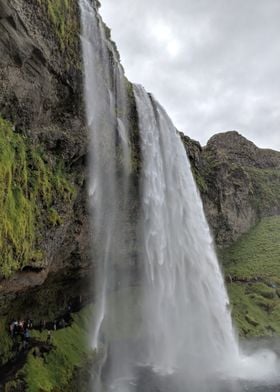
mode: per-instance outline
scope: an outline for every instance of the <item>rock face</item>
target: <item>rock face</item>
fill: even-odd
[[[217,244],[222,247],[228,245],[237,239],[241,234],[246,232],[261,218],[267,216],[280,215],[280,153],[272,150],[258,148],[252,143],[235,131],[214,135],[203,149],[199,144],[182,135],[182,139],[185,145],[193,167],[193,171],[200,189],[206,214]]]
[[[8,168],[5,161],[0,161],[0,189],[2,177],[6,188],[5,176],[1,176],[1,168],[5,172],[12,171],[8,182],[19,188],[21,197],[29,208],[34,226],[27,245],[28,252],[24,252],[24,256],[8,241],[2,241],[6,233],[0,222],[0,314],[6,314],[8,318],[17,317],[23,307],[25,313],[32,309],[34,301],[36,302],[36,314],[32,311],[34,318],[45,312],[46,308],[59,309],[65,307],[66,298],[77,297],[82,293],[84,298],[91,296],[91,288],[87,281],[93,268],[91,242],[92,235],[89,220],[87,185],[87,168],[86,163],[89,144],[84,115],[82,61],[80,42],[80,17],[78,1],[52,0],[0,0],[0,150],[1,146],[1,136],[9,135],[9,152],[15,158],[17,154],[14,138],[24,149],[24,159]],[[131,204],[131,215],[135,217],[137,213],[138,184],[137,177],[140,169],[139,150],[139,137],[137,129],[137,113],[131,84],[127,80],[129,117],[131,129],[133,171],[132,180],[135,196]],[[111,56],[110,68],[113,72],[119,57],[115,44],[110,41],[110,30],[104,25],[107,46]],[[27,179],[23,186],[19,173],[24,172]],[[14,191],[11,185],[11,198],[14,202]],[[99,1],[93,1],[94,7],[99,8]],[[1,245],[8,255],[3,257]],[[16,237],[15,233],[11,230],[11,240]],[[0,193],[0,208],[2,198]],[[13,307],[9,306],[12,301]]]
[[[81,53],[79,41],[79,16],[78,1],[52,0],[0,0],[0,244],[0,335],[6,327],[6,321],[15,318],[25,318],[28,314],[34,320],[56,318],[60,311],[66,309],[69,299],[86,300],[93,295],[88,281],[94,267],[91,247],[92,228],[89,222],[87,186],[87,168],[88,138],[85,122],[83,99]],[[247,231],[263,216],[280,215],[280,152],[261,150],[236,132],[227,132],[213,136],[205,148],[181,133],[203,201],[206,214],[217,244],[222,247],[230,244]],[[127,81],[130,117],[133,171],[131,180],[133,189],[130,214],[136,223],[139,209],[139,176],[141,165],[137,114],[131,84]],[[137,244],[135,239],[135,247],[131,251],[130,268],[134,270],[133,281],[134,286],[138,279]],[[115,45],[111,41],[107,46],[113,52],[111,68],[119,58]],[[0,365],[5,348],[0,346]],[[110,30],[105,28],[106,37],[110,40]],[[116,268],[127,269],[121,262]],[[135,235],[133,224],[128,229]]]
[[[47,290],[43,283],[61,278],[63,282],[69,278],[79,282],[82,276],[86,275],[91,265],[90,248],[90,229],[87,206],[86,178],[86,162],[88,138],[85,126],[82,92],[82,71],[79,37],[79,10],[77,1],[67,2],[63,0],[0,0],[0,117],[9,123],[16,135],[24,140],[27,158],[25,164],[29,173],[27,202],[34,203],[30,207],[35,219],[43,224],[34,226],[34,236],[29,247],[42,253],[39,260],[26,257],[20,264],[6,270],[13,276],[4,278],[0,271],[0,314],[16,295],[41,286],[43,294]],[[261,150],[236,132],[228,132],[212,137],[206,147],[182,135],[202,197],[207,217],[218,245],[223,246],[231,243],[250,228],[260,217],[280,214],[280,153],[268,150]],[[139,144],[137,130],[137,114],[132,101],[131,106],[131,126],[134,130],[132,136],[135,191],[137,191],[137,177],[141,168]],[[12,181],[17,186],[23,186],[16,176],[17,168],[12,167]],[[44,179],[34,189],[33,172]],[[63,186],[53,185],[59,167],[60,182]],[[64,193],[70,186],[72,196],[66,201]],[[110,48],[115,52],[114,59],[119,58],[114,44],[109,43]],[[34,152],[40,155],[39,165],[34,163]],[[45,188],[56,197],[50,198],[45,193]],[[106,29],[107,39],[110,39],[110,31]],[[15,157],[18,151],[14,148]]]
[[[82,78],[79,41],[79,21],[78,2],[26,0],[0,0],[0,117],[8,121],[17,135],[24,140],[27,152],[26,165],[29,171],[28,187],[32,188],[31,178],[34,173],[41,170],[41,178],[45,178],[51,194],[54,190],[51,179],[55,180],[58,167],[62,167],[60,171],[65,185],[71,185],[74,196],[67,200],[63,196],[63,188],[49,201],[44,195],[44,183],[42,182],[36,194],[32,199],[33,188],[27,198],[27,202],[33,199],[35,219],[42,219],[43,225],[35,225],[34,247],[43,251],[40,263],[25,260],[20,267],[21,271],[16,272],[11,279],[2,279],[0,271],[0,293],[1,301],[12,293],[20,292],[42,284],[50,274],[63,270],[81,270],[89,265],[88,215],[86,209],[86,173],[87,135],[84,123],[82,92]],[[44,167],[34,167],[34,151],[40,155],[40,163],[44,162]],[[17,181],[13,167],[12,182],[17,185]]]

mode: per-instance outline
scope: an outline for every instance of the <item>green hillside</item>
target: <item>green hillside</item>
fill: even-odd
[[[267,335],[280,334],[280,216],[265,218],[233,245],[222,252],[220,256],[223,262],[229,295],[231,300],[234,319],[241,335],[262,336]]]

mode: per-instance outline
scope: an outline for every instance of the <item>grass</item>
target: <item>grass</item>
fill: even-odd
[[[0,321],[0,335],[1,339],[0,348],[0,365],[2,365],[12,358],[13,354],[12,351],[13,342],[7,329],[7,325],[6,320],[5,318],[1,318]]]
[[[280,216],[263,218],[250,232],[242,236],[242,238],[229,248],[228,248],[221,254],[226,271],[227,274],[234,278],[245,280],[251,280],[259,277],[269,283],[275,283],[280,284]]]
[[[74,321],[70,327],[52,332],[52,340],[53,350],[43,358],[33,357],[32,351],[28,356],[27,363],[21,371],[19,371],[15,379],[10,382],[7,387],[10,392],[18,389],[13,389],[19,383],[23,383],[26,387],[26,392],[55,392],[76,391],[78,384],[81,391],[88,391],[87,384],[90,378],[94,376],[92,369],[102,357],[102,350],[97,354],[90,349],[89,338],[92,328],[94,305],[89,305],[77,314],[73,314]],[[134,339],[141,336],[141,322],[139,315],[140,298],[141,294],[140,289],[136,288],[131,288],[118,291],[108,297],[109,316],[104,320],[103,333],[105,333],[109,341],[114,341],[130,339]],[[32,331],[32,336],[40,341],[47,342],[47,332]],[[121,305],[125,302],[125,306]]]
[[[52,332],[52,342],[54,349],[44,358],[35,357],[30,353],[27,363],[21,372],[24,376],[27,386],[27,392],[35,392],[42,391],[46,392],[57,391],[63,391],[64,387],[68,386],[72,379],[74,371],[77,367],[82,367],[88,361],[88,357],[92,354],[89,344],[88,339],[92,316],[92,307],[88,306],[77,314],[73,316],[74,321],[71,326],[64,329]],[[41,340],[47,340],[47,333],[36,332],[32,335]]]
[[[41,228],[47,224],[56,225],[62,221],[54,207],[59,202],[68,202],[73,198],[75,191],[73,186],[68,179],[61,161],[54,161],[50,162],[44,152],[40,150],[38,146],[31,144],[30,140],[15,132],[10,123],[0,118],[0,275],[8,277],[25,266],[30,264],[39,266],[43,262],[44,256],[38,245],[38,240]]]
[[[249,175],[251,179],[252,199],[253,205],[261,211],[266,209],[270,210],[273,206],[277,208],[280,204],[280,173],[279,169],[262,169],[247,167],[246,171]]]
[[[54,349],[44,358],[35,357],[30,353],[26,364],[22,371],[19,372],[18,377],[20,379],[24,378],[27,392],[56,392],[77,390],[74,389],[78,379],[85,375],[83,390],[87,390],[87,381],[92,372],[91,369],[93,365],[99,358],[100,352],[98,355],[91,350],[89,342],[89,337],[93,320],[93,305],[90,305],[77,314],[73,315],[74,321],[71,327],[52,332],[52,342]],[[142,321],[138,318],[140,302],[139,301],[140,293],[138,288],[121,290],[108,297],[109,314],[109,318],[105,319],[104,326],[104,332],[110,340],[116,340],[134,338],[140,334],[139,327]],[[34,331],[32,335],[38,340],[47,341],[47,331],[42,332]],[[124,301],[124,296],[126,305],[123,309],[121,305]]]
[[[233,317],[241,335],[250,336],[267,336],[275,334],[280,335],[280,222],[280,216],[262,219],[250,232],[242,236],[242,238],[229,248],[222,251],[220,256],[223,261],[225,274],[228,282],[232,280],[232,283],[228,283],[228,290],[232,305]]]

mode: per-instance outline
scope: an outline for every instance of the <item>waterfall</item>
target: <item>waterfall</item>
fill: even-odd
[[[115,380],[131,378],[131,360],[129,350],[124,347],[119,347],[115,342],[119,336],[125,337],[131,317],[129,311],[132,299],[127,291],[132,279],[129,268],[132,263],[135,239],[133,235],[132,225],[133,215],[130,201],[131,197],[131,154],[129,132],[128,109],[129,105],[127,83],[114,48],[107,39],[105,27],[90,0],[80,0],[82,33],[81,37],[84,67],[84,93],[86,108],[86,115],[90,138],[89,157],[89,206],[91,218],[92,248],[94,264],[94,272],[95,302],[93,320],[93,328],[90,345],[98,354],[99,360],[94,371],[95,375],[92,386],[93,392],[100,392],[104,390],[103,383],[110,384]]]
[[[123,258],[125,263],[124,249],[126,240],[124,231],[119,228],[126,218],[125,214],[129,184],[129,177],[131,169],[129,138],[127,128],[127,93],[123,71],[116,58],[112,60],[111,56],[115,52],[108,45],[103,25],[90,0],[80,0],[82,28],[82,44],[84,64],[85,84],[84,92],[85,98],[87,122],[90,134],[90,152],[89,156],[90,178],[89,190],[90,200],[90,207],[92,211],[92,230],[94,234],[94,256],[96,260],[96,277],[95,281],[97,302],[95,314],[95,326],[92,339],[92,346],[97,349],[100,341],[100,332],[107,310],[107,292],[114,290],[118,278],[115,274],[118,261]],[[109,65],[114,62],[113,68]]]
[[[229,308],[229,301],[215,252],[209,228],[204,215],[202,203],[193,178],[189,161],[177,131],[161,106],[139,86],[134,86],[137,105],[142,148],[143,171],[142,176],[142,201],[143,218],[142,222],[143,260],[146,270],[146,285],[144,305],[150,364],[162,373],[172,372],[186,366],[191,373],[205,368],[211,373],[219,370],[226,360],[238,356],[238,347],[233,330]]]
[[[132,184],[131,178],[133,171],[130,128],[131,114],[128,93],[128,85],[114,48],[107,38],[104,26],[90,0],[80,0],[82,32],[81,38],[84,64],[84,90],[87,124],[90,136],[89,173],[89,205],[91,216],[92,247],[94,266],[95,305],[91,344],[98,358],[94,372],[92,391],[141,392],[158,391],[179,392],[203,392],[236,391],[236,384],[228,380],[245,379],[264,379],[278,374],[274,356],[270,353],[260,353],[256,356],[249,357],[242,354],[235,336],[229,308],[229,301],[201,201],[184,147],[176,130],[163,108],[142,87],[135,85],[133,89],[138,118],[141,147],[141,174],[138,187]],[[135,189],[140,190],[140,218],[134,214],[131,206],[135,201]],[[132,275],[135,253],[140,266],[136,283]],[[227,389],[222,387],[217,381],[227,379]]]

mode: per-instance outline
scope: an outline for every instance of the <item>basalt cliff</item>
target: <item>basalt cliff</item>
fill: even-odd
[[[204,203],[205,211],[217,245],[223,247],[229,245],[238,239],[241,234],[245,233],[260,220],[264,217],[280,215],[280,153],[269,149],[260,149],[236,131],[231,131],[217,134],[210,139],[205,147],[201,147],[199,143],[193,141],[186,136],[182,135],[182,139],[185,145],[193,167],[193,171]]]
[[[16,294],[42,285],[49,276],[63,276],[70,279],[79,280],[91,264],[86,184],[87,174],[86,164],[87,160],[88,139],[84,116],[81,53],[79,38],[79,10],[77,2],[27,0],[0,0],[0,76],[0,129],[1,155],[0,160],[1,202],[0,243],[1,252],[0,273],[1,282],[0,289],[2,304]],[[214,135],[204,147],[181,133],[203,201],[206,214],[218,247],[230,245],[257,223],[263,217],[280,214],[280,152],[260,149],[235,131]],[[109,41],[115,58],[119,58],[115,46]],[[106,28],[107,34],[110,41],[110,31]],[[136,172],[140,166],[136,164]]]
[[[84,303],[91,301],[91,289],[88,279],[89,273],[94,267],[94,256],[91,251],[91,231],[87,199],[87,175],[88,135],[85,123],[83,96],[83,76],[81,59],[79,9],[77,1],[53,0],[0,0],[0,317],[5,328],[5,322],[21,313],[33,313],[35,319],[57,315],[71,301],[80,300]],[[280,215],[280,152],[260,149],[235,131],[214,135],[205,147],[181,134],[204,205],[206,214],[218,248],[224,248],[231,245],[264,218]],[[137,180],[141,166],[141,155],[137,141],[137,113],[130,83],[128,81],[132,141],[134,145],[133,176],[137,189]],[[116,47],[110,40],[110,30],[105,26],[109,49],[112,53],[111,69],[119,59]],[[2,362],[9,358],[6,348],[2,348]]]

